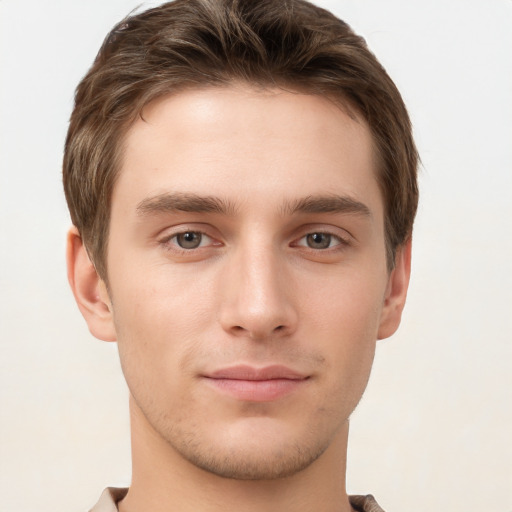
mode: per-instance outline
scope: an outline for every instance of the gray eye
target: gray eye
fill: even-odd
[[[328,248],[331,244],[332,235],[325,233],[310,233],[306,238],[307,246],[311,248],[318,249],[324,249]]]
[[[176,235],[176,241],[177,245],[184,249],[193,249],[197,248],[201,245],[202,239],[202,233],[189,231]]]

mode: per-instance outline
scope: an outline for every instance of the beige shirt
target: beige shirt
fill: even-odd
[[[126,494],[128,490],[127,488],[106,488],[103,492],[98,502],[89,512],[118,512],[117,504]],[[353,508],[359,512],[384,512],[382,508],[376,502],[372,495],[368,495],[366,496],[350,496],[349,499]]]

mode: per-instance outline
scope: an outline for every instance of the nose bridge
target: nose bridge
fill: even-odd
[[[223,327],[233,333],[241,334],[255,338],[264,338],[281,333],[289,333],[295,328],[296,318],[295,310],[284,285],[286,270],[286,261],[270,240],[262,240],[255,237],[241,243],[234,252],[230,260],[222,313]]]

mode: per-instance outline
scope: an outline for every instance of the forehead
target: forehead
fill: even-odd
[[[146,106],[142,114],[129,129],[124,140],[123,157],[120,174],[112,198],[114,206],[121,188],[125,199],[128,194],[135,201],[145,194],[150,195],[177,191],[212,195],[234,194],[242,201],[261,192],[268,200],[286,195],[292,199],[296,196],[336,191],[352,196],[372,190],[378,194],[375,177],[375,154],[371,134],[365,122],[329,99],[313,95],[278,89],[257,90],[246,86],[233,86],[228,87],[187,90],[155,100]]]

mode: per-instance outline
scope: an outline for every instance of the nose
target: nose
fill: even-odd
[[[290,335],[296,330],[298,315],[294,302],[291,284],[287,277],[285,257],[279,255],[277,250],[269,246],[256,248],[254,245],[239,249],[227,263],[221,284],[222,296],[220,319],[223,329],[233,335],[259,340]]]

